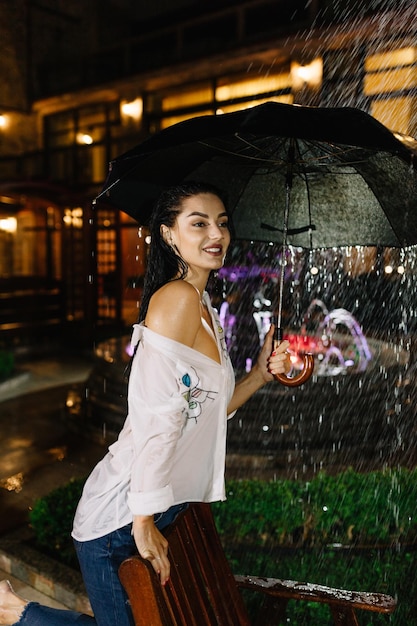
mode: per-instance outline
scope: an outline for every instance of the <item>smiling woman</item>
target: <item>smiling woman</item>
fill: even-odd
[[[100,626],[131,626],[133,621],[126,595],[119,581],[118,568],[124,559],[137,552],[150,561],[162,584],[166,584],[170,574],[167,540],[161,533],[190,502],[212,502],[226,499],[224,481],[227,421],[239,407],[278,373],[284,373],[291,367],[286,350],[289,344],[285,341],[273,351],[273,328],[267,333],[263,347],[252,370],[236,384],[223,330],[205,288],[211,272],[221,268],[230,242],[227,212],[219,191],[206,184],[187,183],[164,191],[156,205],[150,225],[151,243],[139,323],[134,326],[132,342],[135,348],[130,367],[127,417],[118,439],[88,477],[76,512],[72,534],[95,621]],[[38,605],[20,603],[5,584],[0,598],[5,614],[10,609],[14,618],[2,624],[26,624],[39,610],[42,624],[73,624],[72,614],[47,617]],[[20,620],[16,622],[16,607],[22,611]]]

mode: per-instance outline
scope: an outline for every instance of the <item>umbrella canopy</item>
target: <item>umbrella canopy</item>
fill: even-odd
[[[243,111],[216,116],[197,117],[167,128],[111,162],[108,178],[95,202],[103,202],[126,212],[142,224],[146,224],[155,200],[163,189],[184,180],[195,180],[209,182],[226,192],[228,208],[231,213],[235,238],[282,243],[311,248],[357,245],[407,246],[417,243],[417,173],[415,165],[417,154],[417,141],[394,134],[364,111],[348,107],[342,108],[306,107],[269,102]]]

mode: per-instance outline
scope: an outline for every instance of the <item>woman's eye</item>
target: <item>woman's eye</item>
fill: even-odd
[[[229,226],[228,222],[221,222],[220,224],[219,222],[219,227],[222,228],[226,228],[226,230]]]

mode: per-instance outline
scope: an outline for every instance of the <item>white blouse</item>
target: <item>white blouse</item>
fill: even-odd
[[[133,326],[132,345],[139,343],[132,363],[128,391],[128,415],[117,441],[109,447],[108,453],[97,465],[87,480],[75,516],[72,535],[76,540],[85,541],[100,537],[131,522],[134,514],[147,515],[164,512],[172,505],[195,501],[211,502],[225,499],[224,473],[225,465],[227,421],[227,407],[233,395],[235,382],[233,369],[227,351],[224,335],[216,313],[210,304],[209,296],[205,292],[204,297],[211,314],[221,360],[220,364],[191,348],[151,331],[142,324]]]

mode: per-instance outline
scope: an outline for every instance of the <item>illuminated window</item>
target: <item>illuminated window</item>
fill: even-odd
[[[47,154],[49,174],[52,180],[68,183],[101,183],[106,176],[108,159],[106,151],[109,139],[113,136],[113,130],[120,127],[120,105],[118,101],[93,104],[56,113],[46,116],[44,120],[45,134],[45,146]]]
[[[391,51],[379,53],[368,56],[365,62],[365,68],[367,72],[373,72],[388,68],[392,68],[414,64],[417,60],[417,49],[413,47],[409,47]]]
[[[180,89],[148,94],[146,101],[148,115],[151,121],[149,131],[154,132],[190,118],[205,115],[221,114],[244,109],[269,101],[292,103],[293,99],[291,92],[292,77],[289,66],[285,71],[265,76],[251,75],[225,76],[214,82],[206,81],[184,87]]]
[[[415,114],[415,98],[409,97],[398,97],[396,98],[389,98],[382,100],[376,100],[372,103],[371,110],[372,115],[379,121],[392,130],[400,133],[414,135],[416,130],[416,121],[413,122]]]
[[[161,102],[161,107],[163,111],[168,111],[210,103],[213,97],[213,90],[209,84],[202,84],[204,85],[194,86],[187,89],[176,92],[177,93],[163,96]]]
[[[108,131],[109,127],[120,122],[119,102],[111,103],[99,103],[67,111],[61,112],[45,117],[45,127],[46,141],[49,148],[70,146],[75,143],[87,145],[98,142],[103,141]]]
[[[291,94],[284,95],[262,99],[251,100],[247,102],[243,103],[226,105],[222,105],[217,109],[216,113],[218,114],[234,112],[234,111],[247,109],[268,102],[277,102],[289,104],[293,104],[293,95]]]
[[[199,117],[205,115],[212,115],[214,111],[210,110],[195,112],[191,114],[189,113],[181,115],[166,117],[162,118],[161,123],[161,129],[167,128],[167,127],[186,120],[192,117]]]
[[[268,93],[274,93],[291,89],[291,76],[289,71],[287,72],[261,77],[241,78],[233,81],[224,79],[219,82],[215,92],[216,100],[219,102],[240,98],[246,98]]]
[[[417,129],[417,122],[415,114],[417,79],[417,47],[408,47],[400,49],[369,55],[365,62],[364,94],[371,98],[370,112],[377,119],[392,130],[406,134],[413,135]]]

